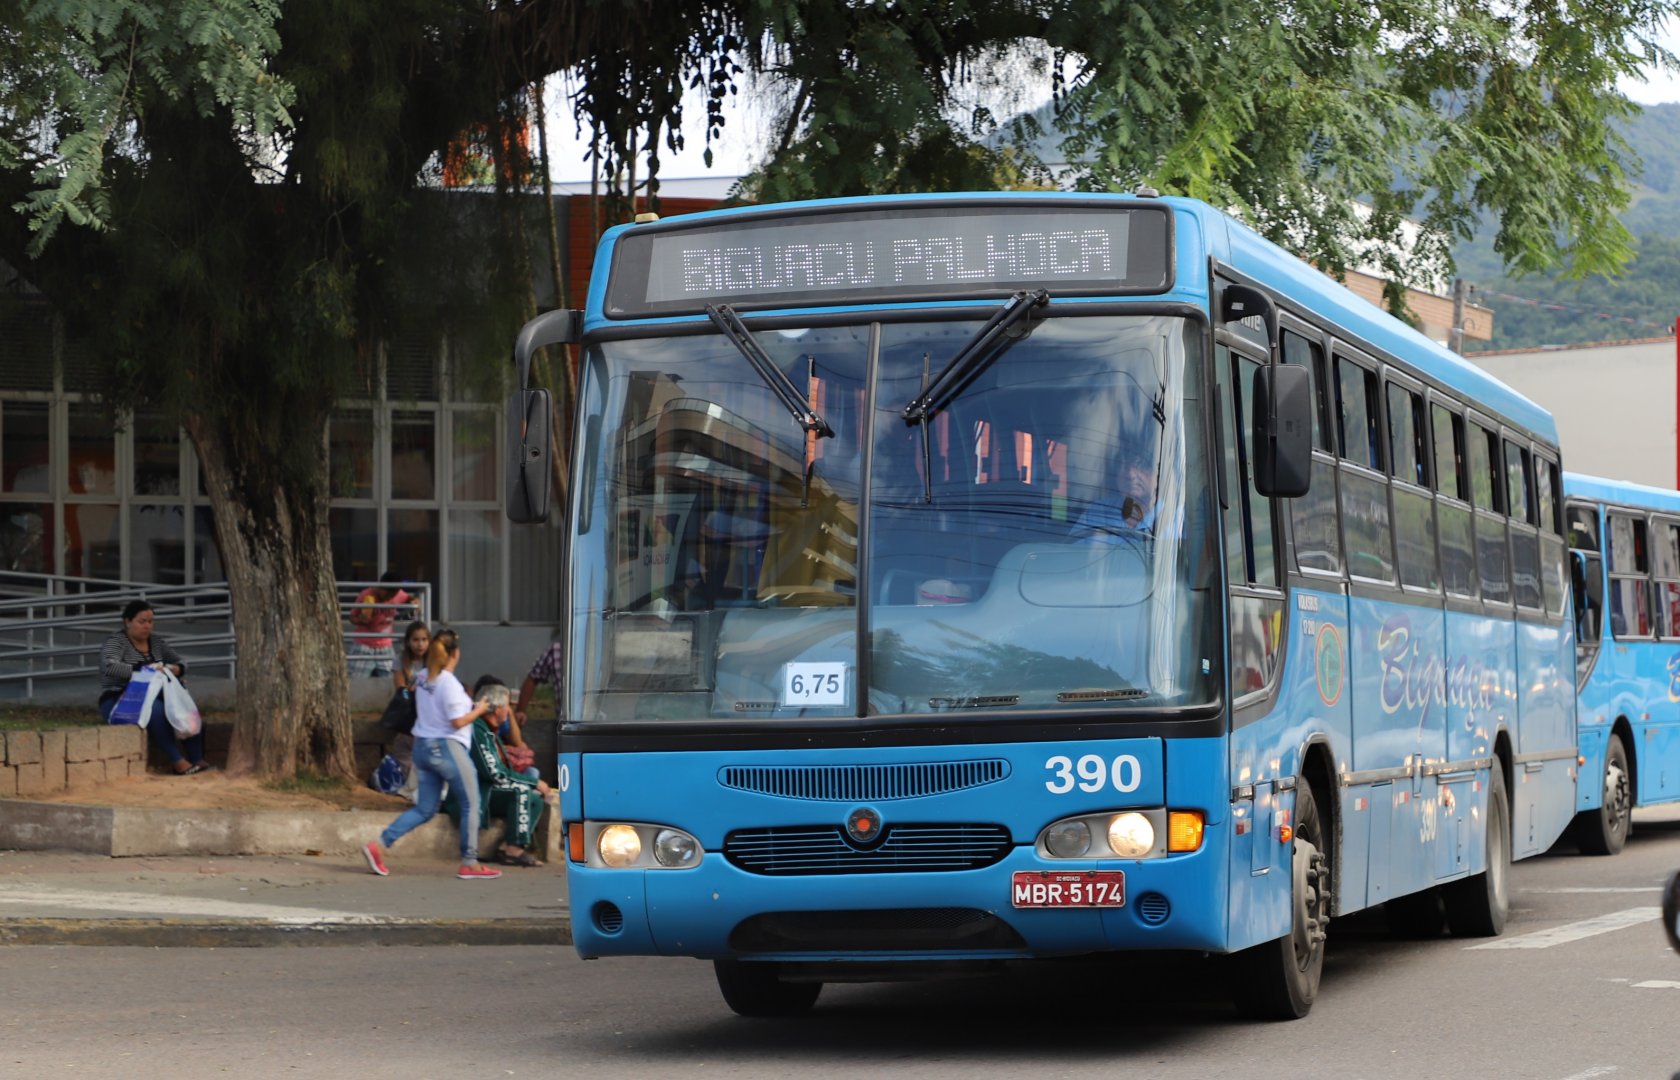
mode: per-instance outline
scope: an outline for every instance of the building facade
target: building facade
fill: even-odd
[[[1470,352],[1466,358],[1551,411],[1557,422],[1565,469],[1665,488],[1680,487],[1680,446],[1677,442],[1677,370],[1680,366],[1680,347],[1673,336],[1523,350]]]

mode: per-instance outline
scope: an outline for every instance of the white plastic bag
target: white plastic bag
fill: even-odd
[[[165,713],[171,726],[180,737],[190,737],[199,734],[202,729],[202,721],[198,707],[178,678],[166,666],[159,671],[165,708]]]

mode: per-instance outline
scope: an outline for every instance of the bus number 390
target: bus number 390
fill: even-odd
[[[1121,793],[1131,793],[1140,786],[1142,778],[1141,762],[1131,754],[1119,755],[1107,763],[1099,755],[1090,754],[1079,757],[1077,763],[1066,756],[1051,756],[1045,763],[1045,768],[1053,773],[1053,777],[1044,783],[1051,794],[1067,794],[1076,786],[1082,791],[1094,793],[1109,785]]]

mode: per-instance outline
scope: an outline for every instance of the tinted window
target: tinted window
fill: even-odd
[[[1390,459],[1393,477],[1407,483],[1425,487],[1427,454],[1421,395],[1391,383],[1388,387]]]
[[[1468,443],[1468,461],[1472,501],[1478,509],[1502,512],[1504,503],[1500,497],[1500,486],[1495,464],[1498,458],[1498,440],[1494,434],[1472,423]]]
[[[1467,494],[1463,480],[1464,464],[1464,439],[1463,420],[1440,405],[1432,405],[1431,410],[1433,432],[1436,491],[1452,498],[1467,501]]]
[[[1530,497],[1530,483],[1527,450],[1507,441],[1504,445],[1504,457],[1506,476],[1506,488],[1508,493],[1509,517],[1520,522],[1533,522],[1529,511],[1533,501]]]
[[[1349,461],[1373,469],[1380,468],[1377,413],[1378,400],[1375,374],[1339,356],[1336,360],[1338,399],[1338,420],[1342,456]]]

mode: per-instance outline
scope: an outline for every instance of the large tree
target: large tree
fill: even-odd
[[[200,458],[232,594],[241,667],[233,764],[269,773],[350,770],[346,683],[328,540],[326,427],[334,405],[403,310],[394,276],[421,191],[436,184],[438,155],[463,133],[478,133],[502,158],[488,174],[503,186],[525,176],[513,136],[531,82],[566,71],[580,118],[593,132],[604,178],[655,179],[662,150],[715,132],[741,86],[779,105],[780,130],[746,189],[762,199],[1033,183],[1043,159],[1067,158],[1079,187],[1129,189],[1143,184],[1211,199],[1331,270],[1347,264],[1362,243],[1394,237],[1406,212],[1453,236],[1484,212],[1498,221],[1500,254],[1518,270],[1566,262],[1580,272],[1615,268],[1629,253],[1614,212],[1627,201],[1627,160],[1611,124],[1630,110],[1615,81],[1656,58],[1654,27],[1680,0],[1467,0],[1455,5],[1334,0],[727,0],[679,4],[635,0],[0,0],[0,203],[0,254],[46,294],[99,362],[113,409],[156,408],[180,420]],[[495,327],[515,320],[495,300],[528,295],[528,268],[491,250],[473,273],[436,275],[484,286],[448,305]],[[1053,123],[1001,123],[997,92],[1012,82],[1054,87]],[[684,119],[683,92],[708,88],[706,116]],[[1365,218],[1349,209],[1355,196],[1375,207]]]

